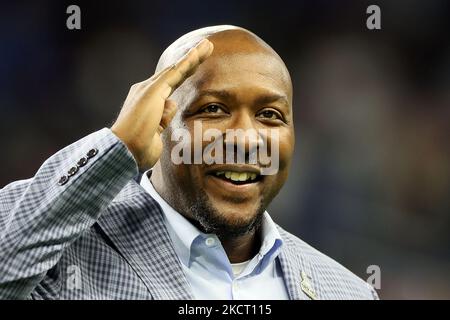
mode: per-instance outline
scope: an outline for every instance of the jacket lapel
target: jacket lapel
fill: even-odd
[[[153,298],[158,300],[179,299],[194,299],[191,290],[172,245],[170,238],[165,226],[163,214],[161,209],[154,199],[134,181],[129,182],[109,206],[98,222],[99,225],[114,244],[121,254],[128,262],[147,287]]]

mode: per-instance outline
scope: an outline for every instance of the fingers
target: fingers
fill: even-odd
[[[155,87],[159,88],[163,94],[163,98],[167,98],[166,93],[169,92],[169,94],[183,82],[204,60],[210,56],[213,50],[213,45],[208,39],[203,39],[198,45],[193,48],[182,58],[178,62],[161,73],[154,83]]]
[[[153,97],[155,92],[156,94],[165,101],[175,89],[182,84],[185,79],[188,78],[203,61],[210,56],[213,50],[213,45],[208,39],[203,39],[176,63],[162,70],[155,74],[150,78],[142,82],[134,84],[131,89],[132,93],[142,92],[142,97],[145,98],[149,95]]]

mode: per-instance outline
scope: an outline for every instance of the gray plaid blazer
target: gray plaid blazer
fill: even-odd
[[[0,190],[0,299],[193,299],[192,293],[165,227],[161,208],[140,186],[134,179],[138,174],[136,163],[127,148],[109,129],[105,128],[78,141],[58,152],[46,161],[31,179],[13,182]],[[284,230],[278,228],[285,243],[279,257],[286,285],[291,299],[309,299],[314,296],[318,299],[377,299],[374,289],[342,266]],[[79,276],[78,282],[71,282],[74,276]],[[305,273],[309,281],[305,287]]]

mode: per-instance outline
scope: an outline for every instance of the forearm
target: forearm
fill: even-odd
[[[114,198],[117,194],[138,172],[135,160],[124,144],[108,129],[103,129],[80,140],[58,152],[44,163],[33,178],[23,183],[18,182],[5,187],[0,192],[0,298],[25,298],[39,282],[44,274],[57,263],[64,249],[74,241],[98,220],[102,211]],[[65,181],[60,178],[67,175],[72,166],[76,172]],[[99,152],[90,158],[85,155],[94,148]],[[77,165],[82,157],[88,160],[82,161]]]

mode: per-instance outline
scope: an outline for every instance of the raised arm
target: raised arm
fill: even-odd
[[[175,103],[168,99],[171,94],[211,53],[213,49],[212,44],[207,40],[203,40],[175,64],[143,82],[133,85],[118,118],[111,129],[105,128],[90,135],[72,144],[50,157],[31,179],[13,182],[0,190],[0,299],[26,299],[48,271],[57,264],[65,248],[69,246],[98,220],[102,212],[126,184],[138,173],[138,169],[144,170],[154,165],[159,158],[162,150],[161,133],[168,125],[176,110]]]

